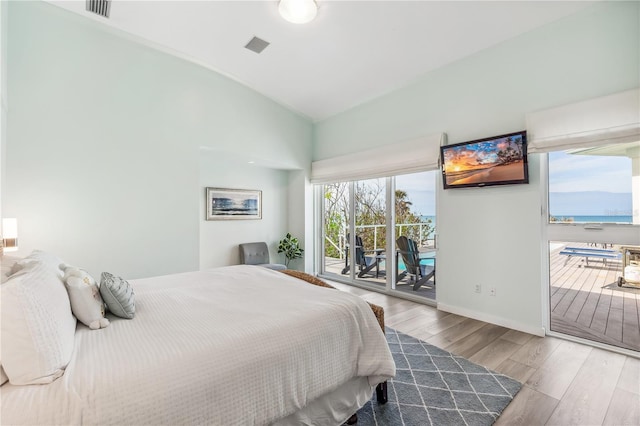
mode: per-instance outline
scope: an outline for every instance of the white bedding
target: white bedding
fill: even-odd
[[[6,384],[0,388],[2,405],[1,424],[184,424],[257,425],[270,424],[300,410],[311,402],[343,386],[354,377],[366,377],[370,387],[395,375],[395,365],[375,317],[366,301],[347,293],[308,284],[278,272],[251,266],[231,266],[204,271],[180,274],[131,281],[136,297],[136,316],[131,321],[110,316],[111,325],[99,331],[78,325],[73,357],[62,378],[48,385],[17,386]]]

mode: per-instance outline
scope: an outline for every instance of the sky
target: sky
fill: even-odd
[[[549,153],[549,192],[570,192],[599,191],[619,193],[631,193],[632,189],[631,168],[631,159],[626,157],[575,155],[560,152]]]
[[[429,216],[435,216],[435,200],[436,178],[439,171],[434,171],[426,172],[396,176],[396,190],[403,190],[407,192],[409,200],[412,202],[412,210],[420,215]]]
[[[561,152],[549,153],[549,192],[553,194],[550,198],[550,210],[552,214],[575,215],[630,215],[631,203],[631,158],[624,157],[574,155]],[[435,216],[435,196],[437,171],[397,176],[396,181],[396,188],[406,191],[415,211],[422,215]]]
[[[625,157],[575,155],[558,152],[549,153],[549,211],[552,216],[582,216],[586,215],[603,216],[632,216],[632,175],[631,158]]]

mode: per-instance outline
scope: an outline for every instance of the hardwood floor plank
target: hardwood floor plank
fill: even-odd
[[[640,396],[640,359],[636,358],[627,357],[618,382],[616,386],[618,388],[635,394]]]
[[[424,307],[418,306],[409,306],[402,310],[392,313],[385,313],[385,318],[387,318],[391,321],[397,322],[401,322],[408,319],[413,319],[421,313],[425,311]]]
[[[563,340],[557,348],[545,361],[535,373],[527,380],[526,384],[533,389],[543,393],[556,399],[560,400],[573,381],[591,351],[591,348],[583,345]]]
[[[471,361],[497,371],[498,367],[506,361],[514,353],[522,346],[520,345],[504,339],[504,333],[501,337],[488,344],[483,348],[467,358]],[[508,373],[502,373],[508,375]]]
[[[398,322],[393,321],[389,323],[390,326],[399,330],[406,334],[416,337],[423,336],[419,338],[427,338],[434,335],[428,331],[428,326],[435,323],[439,320],[429,315],[420,315]]]
[[[625,356],[593,348],[586,360],[580,369],[571,385],[549,419],[549,424],[566,425],[597,425],[602,424],[607,413],[617,383],[625,361]]]
[[[539,368],[550,355],[560,344],[562,340],[546,336],[548,337],[534,337],[525,344],[515,353],[509,358],[513,360],[532,367]]]
[[[508,358],[498,365],[494,370],[499,373],[504,374],[522,383],[524,383],[535,373],[536,369],[532,367],[523,364],[512,360]]]
[[[507,332],[507,329],[503,327],[491,324],[485,324],[476,331],[476,332],[445,347],[446,350],[460,356],[467,358],[469,358],[499,338]]]
[[[480,321],[466,318],[459,323],[439,333],[431,333],[435,335],[426,341],[441,348],[445,348],[453,343],[457,342],[459,340],[467,337],[487,324]],[[426,331],[432,332],[429,326]]]
[[[440,319],[440,320],[435,323],[428,326],[426,330],[427,331],[435,335],[444,331],[459,324],[468,318],[454,314],[450,314]]]
[[[559,401],[533,389],[524,386],[519,392],[514,399],[506,408],[494,424],[494,426],[511,426],[518,425],[529,426],[546,425],[547,421],[558,404]]]
[[[624,425],[635,426],[640,425],[640,399],[638,395],[618,388],[614,392],[610,405],[603,423],[603,425],[610,426],[617,426]]]
[[[529,341],[533,336],[533,335],[515,330],[510,330],[501,337],[501,338],[517,344],[519,345],[523,345]]]

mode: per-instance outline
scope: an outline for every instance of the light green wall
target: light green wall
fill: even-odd
[[[262,220],[202,221],[201,226],[200,255],[200,268],[204,269],[239,263],[238,242],[264,241],[268,243],[272,263],[284,263],[284,257],[277,254],[278,241],[284,237],[289,230],[287,210],[289,186],[289,172],[256,166],[249,166],[244,162],[219,157],[215,152],[203,151],[200,157],[200,184],[202,188],[210,187],[237,188],[254,188],[262,190]],[[200,196],[200,211],[204,212],[206,208],[205,198]],[[238,168],[244,171],[237,174]]]
[[[230,236],[219,223],[206,222],[201,204],[205,187],[232,182],[242,177],[243,186],[259,190],[263,179],[281,180],[288,172],[266,169],[262,175],[250,180],[245,157],[250,153],[265,161],[273,159],[288,168],[309,169],[312,123],[242,85],[212,71],[161,52],[117,34],[98,23],[43,2],[10,2],[8,37],[8,129],[2,215],[18,218],[21,255],[36,248],[53,251],[67,261],[98,274],[105,270],[131,278],[198,269],[202,260],[221,255],[206,243],[201,251],[200,238],[223,238],[228,246],[285,232],[288,215],[289,197],[304,197],[305,185],[297,185],[273,207],[286,219],[274,230],[269,221],[255,222],[249,235],[239,232]],[[231,157],[239,166],[216,171],[215,164],[202,157],[200,146],[215,152],[217,163]],[[207,182],[201,181],[201,167],[206,170]]]
[[[532,111],[608,94],[640,86],[640,2],[607,2],[590,7],[582,12],[505,42],[427,74],[413,84],[317,124],[314,143],[314,160],[440,132],[446,132],[451,143],[521,130],[525,128],[525,113]],[[542,268],[541,239],[543,222],[539,156],[531,155],[530,160],[530,185],[439,191],[437,228],[439,245],[437,276],[438,299],[442,308],[478,318],[533,332],[541,332],[544,272]],[[475,284],[481,284],[485,291],[479,295],[473,292]],[[489,297],[487,289],[496,287],[496,297]]]
[[[317,160],[370,147],[447,131],[450,143],[490,135],[500,130],[521,129],[524,125],[524,113],[636,87],[639,79],[639,31],[638,2],[607,2],[495,46],[427,74],[413,84],[316,124],[313,159]]]

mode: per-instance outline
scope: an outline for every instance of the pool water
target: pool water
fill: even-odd
[[[420,263],[423,265],[427,265],[432,266],[434,265],[434,259],[421,259]],[[399,259],[398,264],[398,270],[401,271],[405,271],[406,267],[402,259]],[[382,261],[380,266],[383,270],[385,267],[385,261]]]

